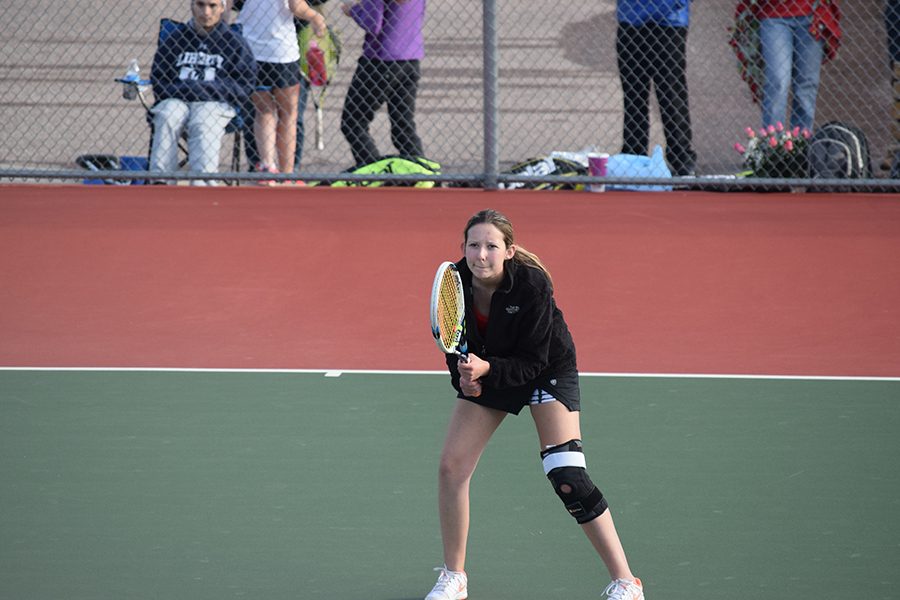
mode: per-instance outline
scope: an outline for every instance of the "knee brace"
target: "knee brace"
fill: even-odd
[[[568,511],[579,524],[587,523],[605,512],[608,505],[600,490],[593,484],[586,471],[586,464],[582,448],[581,440],[574,439],[562,444],[551,447],[541,452],[544,471]]]

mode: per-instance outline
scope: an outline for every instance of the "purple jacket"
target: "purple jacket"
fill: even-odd
[[[424,56],[424,44],[422,31],[425,15],[425,0],[361,0],[351,9],[351,15],[355,22],[366,32],[363,50],[364,57],[389,61],[406,60],[421,60]]]

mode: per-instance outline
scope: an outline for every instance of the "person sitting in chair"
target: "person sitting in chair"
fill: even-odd
[[[236,111],[253,92],[257,77],[257,66],[251,50],[244,38],[224,22],[225,0],[191,0],[192,19],[184,26],[177,29],[161,42],[154,57],[150,77],[156,102],[151,112],[154,119],[149,171],[175,171],[178,167],[178,140],[186,128],[190,171],[213,173],[218,171],[220,149],[226,126],[236,115]],[[213,181],[194,180],[195,185],[214,184]]]

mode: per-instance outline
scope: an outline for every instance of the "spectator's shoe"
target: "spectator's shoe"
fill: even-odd
[[[271,166],[262,163],[258,163],[255,168],[255,171],[259,173],[266,173],[277,174],[278,170]],[[260,186],[273,186],[278,183],[274,180],[257,180],[255,183]]]
[[[893,179],[900,179],[900,148],[895,148],[885,161],[889,164],[888,169],[890,173],[889,176]]]
[[[465,572],[456,572],[446,569],[446,567],[438,567],[433,570],[439,571],[439,576],[437,582],[431,591],[424,600],[464,600],[468,597],[467,588],[467,577]]]
[[[279,183],[284,186],[295,187],[301,187],[306,186],[305,182],[301,180],[297,179],[298,180],[292,180],[280,181]]]
[[[644,600],[643,588],[640,579],[636,578],[632,581],[621,579],[617,579],[611,582],[604,590],[603,595],[608,597],[611,600]]]
[[[689,164],[684,164],[676,168],[671,169],[672,175],[676,177],[696,177],[696,166],[692,163],[687,163]]]

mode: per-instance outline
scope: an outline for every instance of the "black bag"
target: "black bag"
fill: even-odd
[[[873,178],[873,173],[867,140],[863,130],[850,124],[839,122],[829,122],[817,129],[810,141],[808,149],[809,175],[811,179],[848,179]]]
[[[503,174],[533,176],[585,176],[589,173],[587,167],[575,161],[566,158],[546,156],[529,159],[515,165]],[[571,190],[579,190],[584,189],[584,184],[556,183],[509,182],[498,184],[500,189]]]

